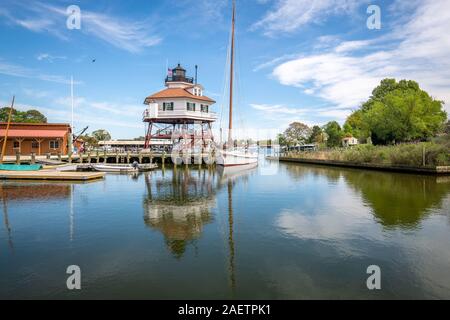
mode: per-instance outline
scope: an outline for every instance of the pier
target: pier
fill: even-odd
[[[46,165],[57,165],[69,163],[104,163],[127,164],[137,162],[140,164],[150,163],[173,164],[171,153],[163,152],[116,152],[95,151],[79,154],[59,155],[52,155],[48,154],[43,156],[36,156],[35,154],[27,155],[22,155],[18,153],[14,156],[4,156],[4,163],[27,164],[31,164],[40,163]],[[199,155],[192,155],[184,156],[180,154],[178,158],[183,159],[183,164],[190,160],[190,163],[197,163],[193,160],[199,157]],[[214,155],[205,153],[201,157],[211,157]]]
[[[91,181],[100,179],[104,179],[105,173],[101,172],[64,172],[53,170],[40,170],[38,171],[0,171],[0,180],[44,180],[67,181]]]

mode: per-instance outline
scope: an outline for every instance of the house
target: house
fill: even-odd
[[[342,144],[344,147],[348,147],[356,145],[359,143],[357,138],[352,137],[354,136],[350,136],[348,137],[344,137],[342,140]]]
[[[19,152],[22,155],[29,155],[34,152],[37,155],[44,155],[48,153],[56,155],[57,154],[67,155],[69,151],[69,146],[71,143],[71,128],[69,124],[32,123],[11,123],[9,128],[6,147],[5,156],[12,156]],[[7,123],[1,121],[0,126],[0,145],[2,149],[5,138]]]

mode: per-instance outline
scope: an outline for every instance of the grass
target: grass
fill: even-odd
[[[289,153],[290,156],[307,159],[331,160],[338,161],[346,161],[356,163],[362,163],[411,166],[423,166],[423,157],[425,154],[425,166],[450,166],[450,136],[447,135],[436,138],[432,141],[428,142],[412,143],[407,143],[388,146],[360,145],[349,148],[341,148],[308,152]]]

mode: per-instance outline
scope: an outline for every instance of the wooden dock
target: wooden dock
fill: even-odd
[[[45,180],[68,181],[88,181],[100,179],[104,178],[105,173],[101,172],[65,172],[50,170],[42,170],[38,171],[0,171],[0,180]]]

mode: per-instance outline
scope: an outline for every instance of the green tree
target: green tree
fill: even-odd
[[[37,110],[32,110],[29,110],[24,113],[25,122],[34,123],[47,123],[47,119],[42,113]]]
[[[350,115],[344,125],[344,130],[345,134],[350,134],[362,141],[369,140],[376,144],[387,144],[391,143],[424,140],[434,136],[443,129],[444,124],[448,116],[443,109],[443,102],[434,99],[426,92],[421,90],[417,82],[410,80],[402,80],[398,82],[394,79],[384,79],[372,92],[371,96],[366,102],[362,104],[361,108]]]
[[[92,133],[92,137],[96,139],[98,141],[106,141],[111,140],[111,136],[107,130],[103,129],[100,129],[93,132]]]
[[[278,142],[280,146],[288,146],[287,140],[285,136],[283,135],[285,134],[278,134],[277,137]]]
[[[335,121],[330,121],[324,126],[324,130],[328,137],[327,142],[327,146],[330,147],[337,147],[342,145],[343,132],[339,124]]]
[[[302,144],[306,143],[311,133],[311,130],[307,125],[300,122],[294,122],[289,125],[289,127],[284,131],[284,136],[288,145],[290,146],[294,146],[298,144]]]
[[[80,139],[84,141],[85,145],[88,147],[93,147],[98,146],[98,140],[91,135],[87,134],[79,137]]]
[[[37,110],[34,110],[20,111],[16,109],[13,109],[11,118],[11,122],[22,123],[47,123],[47,119],[42,113]],[[0,109],[0,121],[3,122],[7,122],[10,110],[10,107],[5,107]]]
[[[344,135],[347,136],[352,136],[356,138],[362,142],[366,141],[370,134],[370,130],[367,124],[364,119],[364,114],[362,109],[355,111],[348,116],[345,123],[343,127]]]
[[[386,144],[391,143],[424,140],[434,136],[441,131],[448,116],[443,109],[443,101],[434,100],[427,92],[420,89],[416,82],[403,80],[398,83],[397,88],[393,89],[380,98],[371,102],[371,106],[364,113],[364,120],[370,129],[372,141],[377,144]]]
[[[315,124],[312,128],[311,133],[308,139],[308,143],[323,143],[324,141],[324,136],[322,128],[316,125]]]
[[[443,132],[446,134],[450,134],[450,120],[448,121],[447,121],[444,127]]]

